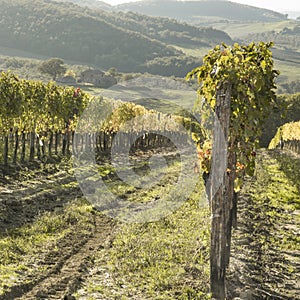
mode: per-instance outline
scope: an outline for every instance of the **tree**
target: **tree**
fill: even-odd
[[[231,236],[231,229],[236,215],[237,199],[236,195],[242,183],[243,176],[248,173],[251,177],[254,173],[255,161],[255,150],[258,146],[258,139],[262,132],[262,124],[268,114],[279,105],[274,91],[276,87],[274,82],[279,73],[273,69],[273,62],[271,48],[274,44],[262,42],[258,44],[252,43],[246,47],[235,44],[232,48],[224,44],[217,46],[204,57],[204,64],[189,73],[186,78],[197,78],[202,87],[198,90],[199,98],[197,106],[202,108],[206,106],[215,113],[214,130],[210,161],[206,160],[202,162],[208,164],[204,167],[211,176],[209,191],[215,191],[209,195],[212,215],[211,232],[210,275],[211,291],[214,298],[220,300],[226,299],[225,290],[226,269],[229,264]],[[201,154],[207,149],[198,149]],[[199,141],[199,148],[204,144]],[[219,178],[219,183],[214,179]]]
[[[42,73],[48,74],[52,76],[53,80],[56,80],[57,76],[62,75],[66,72],[67,68],[64,66],[64,62],[62,59],[56,58],[52,58],[48,60],[43,62],[39,65],[38,70]]]
[[[73,70],[69,69],[65,72],[65,76],[69,76],[75,78],[76,76],[76,74]]]
[[[113,67],[111,67],[107,72],[108,74],[115,77],[116,76],[118,76],[118,72],[117,68]]]

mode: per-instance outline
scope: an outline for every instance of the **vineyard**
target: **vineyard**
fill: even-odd
[[[0,114],[0,121],[1,135],[0,146],[3,151],[0,162],[5,166],[18,163],[31,162],[35,159],[42,161],[60,156],[69,156],[73,147],[79,151],[79,146],[95,147],[98,156],[111,153],[113,139],[117,145],[124,143],[124,136],[131,134],[130,140],[126,140],[133,149],[158,147],[158,145],[167,147],[171,144],[168,135],[174,139],[184,141],[185,136],[181,133],[180,126],[187,128],[195,127],[189,118],[177,117],[153,111],[132,103],[92,97],[79,89],[60,87],[51,82],[47,84],[39,82],[18,79],[13,73],[2,73],[0,79],[0,91],[1,107],[5,107]],[[75,128],[78,124],[78,118],[87,106],[93,102],[93,106],[89,110],[92,115],[90,120],[85,120],[86,125],[82,122],[79,130],[83,130],[84,134],[77,133],[75,146],[74,141]],[[107,111],[106,119],[100,124],[89,124],[95,117],[95,111]],[[123,128],[124,124],[133,118],[146,116],[134,124],[130,124],[130,128]],[[146,131],[150,126],[157,134]],[[122,129],[123,134],[117,134]],[[86,119],[90,117],[85,115]]]
[[[187,79],[199,84],[198,95],[194,115],[183,110],[178,114],[165,113],[133,103],[100,96],[95,98],[77,88],[21,79],[10,73],[0,73],[0,144],[2,156],[0,162],[0,299],[178,299],[183,300],[264,299],[299,299],[300,290],[299,229],[300,219],[299,122],[287,123],[279,128],[268,149],[259,149],[259,140],[265,119],[272,111],[282,109],[275,93],[278,71],[274,70],[270,43],[251,44],[247,46],[221,44],[205,55],[203,65],[189,72]]]
[[[300,122],[290,122],[292,123],[287,123],[280,127],[278,130],[276,134],[270,143],[269,148],[273,149],[277,147],[281,147],[281,146],[291,150],[296,153],[300,154]]]
[[[44,156],[47,148],[49,154],[53,153],[58,154],[60,144],[62,155],[70,151],[70,134],[75,125],[77,117],[83,110],[88,100],[88,96],[83,93],[79,90],[75,90],[71,88],[62,88],[57,86],[53,83],[45,84],[38,82],[23,80],[19,79],[11,73],[2,73],[0,79],[0,95],[1,107],[0,118],[1,136],[3,139],[3,161],[4,165],[8,164],[10,157],[15,164],[18,161],[24,162],[26,160],[32,161],[36,155],[39,157]]]

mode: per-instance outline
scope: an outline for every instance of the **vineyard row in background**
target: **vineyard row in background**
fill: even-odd
[[[90,138],[90,144],[93,142],[97,153],[110,152],[115,135],[115,143],[120,146],[128,147],[128,142],[133,149],[149,147],[160,147],[172,144],[171,140],[181,143],[187,143],[187,135],[199,130],[199,125],[190,118],[165,114],[153,110],[149,110],[142,106],[132,103],[93,97],[77,88],[56,86],[52,81],[47,84],[37,81],[31,81],[17,78],[13,73],[1,72],[0,77],[0,137],[0,146],[3,154],[0,163],[4,164],[29,161],[50,157],[54,155],[69,155],[71,152],[75,130],[84,135],[85,139]],[[90,147],[87,142],[85,147]],[[77,127],[80,122],[79,130]]]
[[[300,154],[300,140],[288,140],[290,141],[286,141],[285,144],[285,148],[289,149],[294,152]]]
[[[75,129],[78,122],[78,116],[82,114],[90,103],[102,104],[101,109],[106,107],[100,99],[96,99],[76,88],[56,86],[52,81],[47,84],[37,81],[31,81],[17,78],[13,73],[1,72],[0,77],[0,137],[2,157],[0,159],[0,163],[6,164],[33,160],[35,157],[40,158],[50,157],[54,154],[59,155],[70,154]],[[182,132],[174,123],[179,124],[189,132],[201,132],[200,128],[195,128],[193,120],[177,116],[170,116],[148,110],[142,106],[131,103],[125,103],[121,101],[107,101],[112,112],[100,128],[98,123],[92,132],[99,132],[95,144],[96,152],[110,152],[112,139],[120,129],[124,123],[136,117],[141,117],[147,114],[147,120],[137,119],[136,124],[131,125],[138,136],[146,127],[162,133],[160,137],[149,134],[135,142],[131,141],[133,148],[149,146],[162,146],[166,144],[170,145],[170,141],[166,136],[173,135],[175,139],[182,139]],[[285,141],[285,146],[299,153],[299,145],[300,129],[299,122],[293,122],[281,127],[270,144],[270,148],[275,147],[279,143],[280,137]],[[93,109],[89,111],[94,113]]]
[[[174,140],[178,144],[183,145],[188,143],[187,135],[179,132],[165,132],[161,134],[144,132],[124,133],[110,133],[103,131],[92,134],[77,134],[73,131],[62,133],[49,133],[47,139],[43,139],[34,132],[29,133],[15,134],[12,133],[0,139],[0,144],[3,151],[3,155],[0,160],[3,165],[27,162],[36,159],[43,161],[55,156],[67,156],[71,154],[73,149],[77,152],[90,153],[90,150],[94,151],[95,155],[109,155],[112,151],[113,145],[117,150],[130,149],[131,152],[138,149],[145,150],[160,147],[170,147],[174,146]]]
[[[271,141],[269,146],[270,150],[278,147],[286,148],[291,150],[296,153],[300,154],[300,121],[296,122],[290,122],[283,125],[283,126],[279,127],[274,137]]]

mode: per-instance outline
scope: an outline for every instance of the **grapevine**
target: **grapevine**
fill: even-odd
[[[1,108],[0,115],[0,136],[4,138],[4,162],[7,163],[8,157],[8,136],[14,134],[17,142],[20,135],[25,141],[25,135],[30,134],[32,138],[31,148],[34,149],[33,141],[37,135],[41,147],[44,144],[43,141],[53,139],[53,133],[64,133],[74,130],[78,119],[78,115],[83,111],[87,104],[92,99],[88,95],[82,92],[78,89],[74,91],[74,87],[62,87],[55,85],[52,81],[47,84],[37,81],[32,81],[20,79],[10,72],[2,72],[0,75],[0,104]],[[16,144],[14,161],[16,160],[18,141]],[[21,161],[24,157],[24,149]]]
[[[254,174],[256,150],[258,146],[263,121],[274,108],[278,106],[275,90],[275,80],[279,72],[273,69],[273,62],[271,48],[274,44],[262,42],[258,44],[252,43],[247,46],[241,46],[237,44],[230,46],[223,44],[214,48],[205,56],[203,65],[193,70],[187,76],[187,80],[196,77],[200,85],[196,110],[202,114],[202,125],[206,128],[212,128],[204,125],[211,123],[214,115],[213,127],[215,132],[206,132],[206,138],[197,140],[198,150],[203,172],[212,173],[212,179],[209,183],[208,196],[212,213],[210,259],[210,285],[213,298],[220,299],[226,299],[226,270],[229,264],[232,224],[236,224],[237,206],[237,194],[243,182],[244,173],[251,176]],[[216,177],[221,179],[220,185],[216,186]],[[216,119],[220,124],[220,131],[217,127]],[[225,142],[221,142],[222,130]],[[211,142],[211,147],[206,148]]]
[[[271,141],[269,145],[269,149],[275,149],[279,144],[281,139],[284,143],[286,143],[292,141],[297,141],[298,145],[300,141],[300,121],[297,122],[293,122],[287,123],[282,126],[278,128],[277,132],[274,137]]]
[[[74,97],[74,88],[68,87],[60,87],[51,82],[47,84],[37,81],[30,81],[17,78],[14,74],[2,72],[0,76],[0,104],[2,108],[0,113],[1,121],[1,128],[2,134],[7,132],[12,129],[19,129],[20,131],[41,133],[48,130],[59,131],[65,130],[67,123],[76,117],[77,113],[81,113],[89,100],[87,95],[83,93],[79,93]]]
[[[239,190],[242,181],[240,179],[245,173],[251,176],[254,174],[256,150],[259,145],[259,137],[262,132],[262,124],[271,111],[278,106],[276,95],[274,91],[276,87],[275,80],[279,73],[277,70],[273,70],[273,62],[271,48],[273,43],[265,43],[261,42],[258,44],[252,43],[247,46],[241,46],[236,43],[232,47],[225,44],[219,45],[213,49],[205,56],[203,65],[193,70],[187,75],[187,79],[197,78],[198,82],[201,86],[198,91],[198,99],[195,108],[203,114],[203,123],[208,119],[209,111],[214,111],[216,103],[216,91],[225,84],[230,85],[232,90],[231,99],[230,131],[229,150],[235,153],[236,157],[236,165],[232,171],[237,172],[236,190]],[[207,133],[208,142],[198,141],[198,150],[204,173],[210,171],[210,160],[206,157],[211,153],[211,149],[207,149],[210,133]]]

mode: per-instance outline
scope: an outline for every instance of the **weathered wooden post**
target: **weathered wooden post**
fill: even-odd
[[[34,160],[35,148],[35,132],[31,132],[30,135],[30,150],[29,161],[33,161]]]
[[[213,147],[212,153],[211,188],[210,199],[212,216],[211,231],[211,247],[210,258],[211,280],[211,291],[214,298],[220,300],[225,299],[225,287],[226,269],[228,262],[230,248],[228,244],[228,237],[231,226],[230,217],[230,210],[232,205],[232,201],[229,189],[228,158],[229,153],[228,148],[229,135],[230,117],[231,89],[231,84],[228,82],[222,85],[217,91],[215,112],[216,116],[214,124]]]
[[[8,147],[9,142],[9,138],[8,133],[4,138],[4,148],[3,155],[4,165],[7,166],[8,164],[8,159],[9,145]]]
[[[15,135],[15,139],[14,150],[13,159],[13,163],[16,163],[17,161],[17,156],[19,145],[19,137],[18,130],[16,130]]]
[[[255,151],[259,142],[258,138],[261,134],[261,127],[267,115],[275,108],[279,107],[274,89],[276,89],[275,80],[279,72],[273,69],[274,63],[270,49],[274,44],[261,42],[257,44],[252,43],[247,46],[241,46],[236,43],[232,47],[225,44],[218,45],[203,58],[203,65],[193,70],[187,75],[187,79],[192,79],[196,77],[199,84],[197,106],[207,115],[207,109],[213,110],[216,116],[214,127],[212,157],[208,159],[200,155],[205,171],[211,174],[207,190],[211,205],[212,220],[211,237],[211,254],[210,258],[211,276],[211,291],[214,299],[223,300],[226,296],[225,282],[226,278],[226,268],[229,263],[230,253],[231,231],[232,225],[236,225],[236,215],[237,199],[236,194],[241,188],[245,174],[253,177],[255,165]],[[204,148],[200,150],[200,154],[208,150]]]
[[[21,154],[21,162],[24,162],[25,160],[26,143],[26,134],[23,130],[22,135],[22,139]]]

